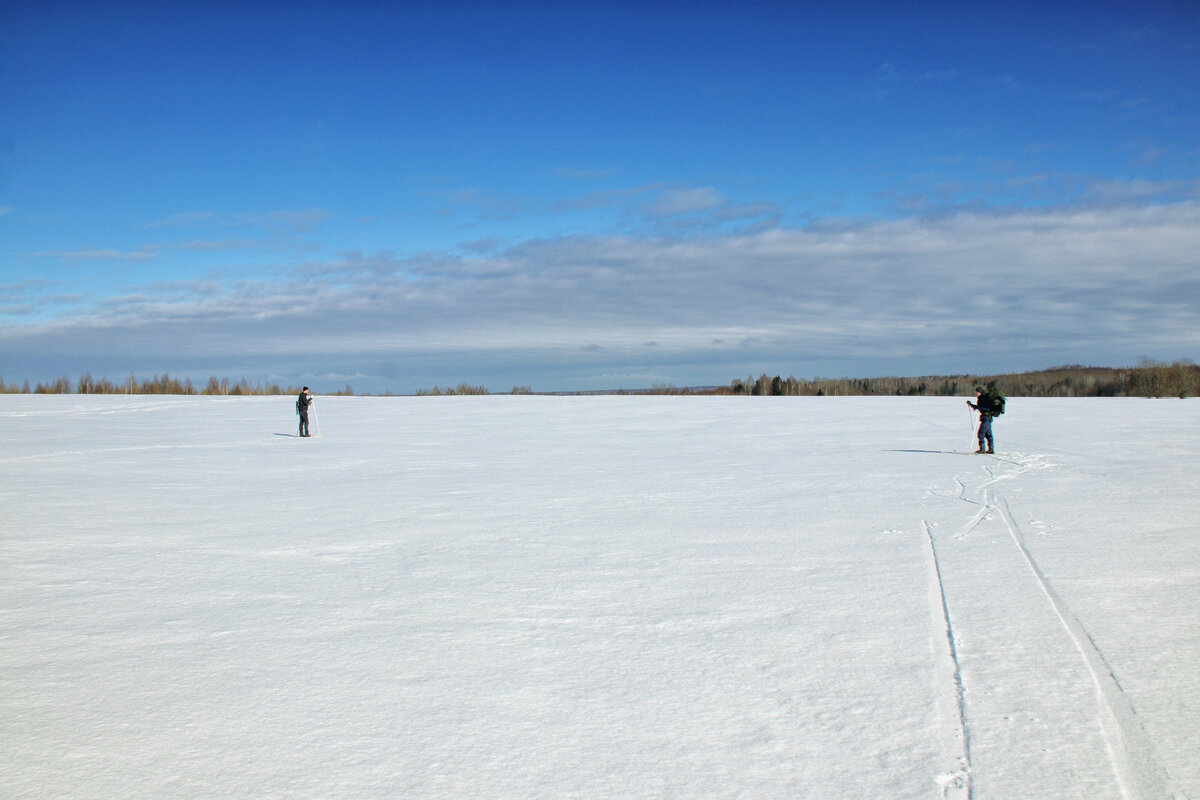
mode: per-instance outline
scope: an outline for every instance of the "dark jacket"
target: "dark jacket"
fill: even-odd
[[[976,404],[971,404],[971,407],[977,409],[981,415],[989,417],[994,417],[997,409],[996,403],[994,399],[990,394],[985,392],[978,395]]]
[[[298,395],[297,404],[297,412],[302,415],[306,415],[310,404],[311,404],[311,397],[308,393],[302,392]]]

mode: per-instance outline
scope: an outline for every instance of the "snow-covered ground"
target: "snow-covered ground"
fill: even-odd
[[[0,794],[6,798],[941,798],[1200,798],[1200,400],[1013,399],[996,426],[998,457],[972,456],[971,420],[963,398],[530,397],[317,398],[319,438],[296,439],[293,399],[0,395]]]

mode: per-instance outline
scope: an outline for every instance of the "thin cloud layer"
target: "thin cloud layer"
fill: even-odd
[[[1171,355],[1200,346],[1200,286],[1194,254],[1200,251],[1200,204],[1189,202],[1143,207],[1065,208],[855,222],[686,239],[579,235],[530,241],[489,256],[430,253],[415,258],[357,254],[308,264],[284,280],[149,283],[68,318],[2,330],[3,349],[39,360],[71,353],[83,363],[123,374],[131,365],[162,364],[164,369],[203,362],[207,354],[237,352],[247,371],[258,372],[279,359],[327,372],[359,375],[362,391],[415,371],[406,367],[440,355],[448,363],[503,362],[514,380],[563,364],[559,388],[570,388],[578,371],[622,361],[675,383],[721,382],[750,368],[805,375],[825,372],[837,352],[848,374],[886,374],[919,371],[965,350],[962,370],[1038,363],[1055,347],[1098,363],[1131,363],[1144,353]],[[8,286],[6,301],[20,306],[22,291],[44,286]],[[745,364],[731,376],[723,365]]]

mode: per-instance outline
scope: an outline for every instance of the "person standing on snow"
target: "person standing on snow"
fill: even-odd
[[[997,400],[999,394],[994,381],[989,383],[986,391],[981,385],[974,388],[977,394],[977,403],[966,401],[968,405],[979,412],[980,420],[977,435],[979,447],[976,453],[994,454],[992,423],[993,418],[1003,412],[1003,399]]]
[[[313,401],[309,387],[305,386],[302,390],[298,397],[296,406],[299,417],[299,437],[310,437],[308,410]]]

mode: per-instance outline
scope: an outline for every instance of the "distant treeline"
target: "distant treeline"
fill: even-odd
[[[1006,395],[1029,397],[1112,397],[1133,396],[1156,397],[1186,397],[1200,392],[1200,367],[1189,361],[1179,361],[1169,364],[1145,359],[1138,367],[1116,368],[1065,366],[1032,372],[988,375],[957,375],[949,376],[817,379],[813,380],[764,376],[733,380],[729,386],[712,389],[708,393],[771,396],[836,396],[859,395],[960,396],[973,394],[975,387],[994,381]]]
[[[967,374],[946,376],[812,379],[763,375],[734,380],[727,386],[677,388],[670,385],[657,385],[649,389],[618,393],[633,394],[787,396],[855,396],[878,395],[909,396],[968,396],[974,394],[974,388],[994,381],[1006,395],[1029,397],[1185,397],[1200,394],[1200,367],[1189,361],[1161,362],[1144,359],[1137,367],[1123,368],[1090,367],[1074,365],[1030,372],[1002,374]]]
[[[974,394],[974,387],[994,380],[1006,395],[1028,397],[1186,397],[1200,394],[1200,367],[1187,359],[1170,363],[1143,359],[1137,367],[1113,368],[1072,365],[1031,372],[990,375],[955,375],[949,376],[813,379],[762,375],[734,380],[727,386],[677,388],[663,383],[649,389],[578,393],[583,394],[734,395],[765,396],[849,396],[854,395],[961,396]],[[0,393],[73,394],[268,395],[299,394],[300,387],[256,384],[213,377],[200,389],[188,379],[180,380],[165,374],[139,381],[134,375],[119,383],[85,374],[74,383],[67,377],[31,387],[27,380],[20,386],[0,381]],[[488,395],[487,387],[460,383],[454,388],[419,389],[418,396]],[[536,394],[528,386],[514,386],[510,394]],[[343,390],[325,394],[355,395],[349,384]]]
[[[32,388],[27,380],[21,386],[6,383],[0,377],[0,393],[53,394],[141,394],[164,395],[274,395],[299,394],[301,387],[283,387],[278,384],[251,384],[245,379],[234,382],[229,379],[212,377],[202,388],[197,388],[190,379],[179,380],[166,373],[146,379],[139,380],[133,375],[119,383],[106,378],[97,379],[86,373],[73,383],[69,377],[61,377],[49,383],[39,383]],[[354,394],[348,385],[345,390],[333,394]]]
[[[474,386],[464,383],[460,383],[456,387],[450,388],[441,388],[435,385],[432,389],[421,389],[417,391],[417,396],[445,396],[468,395],[486,395],[490,394],[489,390],[483,386]],[[516,387],[514,387],[512,394],[525,393],[532,393],[532,390],[520,390]]]

